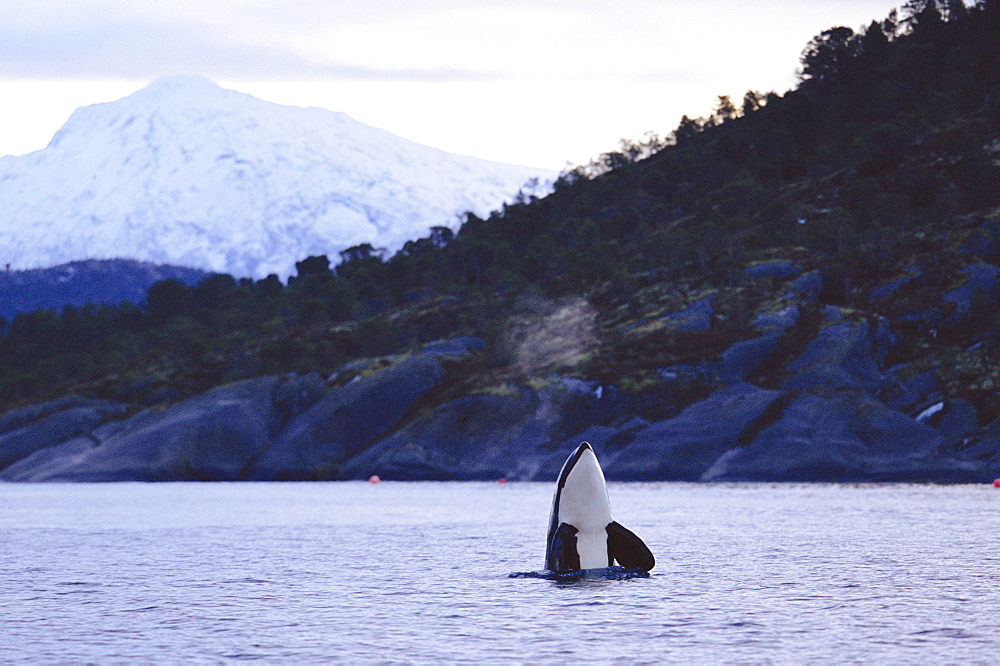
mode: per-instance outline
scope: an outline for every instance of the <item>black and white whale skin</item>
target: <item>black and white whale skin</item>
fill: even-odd
[[[571,571],[611,567],[616,562],[624,568],[650,571],[655,565],[655,558],[644,542],[632,532],[613,520],[604,475],[591,445],[584,441],[569,457],[562,467],[555,492],[548,533],[545,566],[547,570],[559,573]]]

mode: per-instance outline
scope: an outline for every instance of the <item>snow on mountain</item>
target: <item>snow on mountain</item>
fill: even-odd
[[[0,265],[18,269],[45,267],[81,259],[121,257],[260,278],[274,272],[283,278],[294,271],[294,263],[310,255],[327,254],[335,263],[339,250],[364,242],[394,250],[408,240],[425,236],[431,226],[453,226],[465,210],[484,215],[512,198],[529,179],[552,180],[553,172],[491,162],[422,146],[326,109],[282,106],[222,88],[200,77],[163,78],[122,100],[77,109],[46,148],[27,155],[0,157]]]

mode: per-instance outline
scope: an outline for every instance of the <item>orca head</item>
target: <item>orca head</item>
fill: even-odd
[[[565,522],[574,526],[581,531],[592,530],[603,530],[606,525],[612,521],[609,499],[604,475],[592,446],[587,442],[583,442],[567,460],[561,471],[558,483],[554,509],[558,522]]]

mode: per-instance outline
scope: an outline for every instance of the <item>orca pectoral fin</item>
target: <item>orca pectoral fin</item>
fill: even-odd
[[[580,570],[580,559],[577,547],[577,537],[578,529],[572,525],[562,522],[553,535],[546,560],[548,569],[557,572]]]
[[[635,534],[614,520],[607,525],[609,555],[623,567],[631,569],[651,570],[655,565],[655,559],[652,553],[643,541]]]

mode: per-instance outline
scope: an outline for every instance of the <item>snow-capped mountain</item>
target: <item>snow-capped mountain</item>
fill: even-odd
[[[423,146],[358,122],[344,114],[317,108],[286,107],[222,88],[200,77],[163,78],[122,100],[78,109],[44,149],[26,155],[0,157],[0,268],[7,264],[14,269],[45,267],[81,259],[121,257],[260,278],[274,272],[283,278],[294,271],[294,263],[310,255],[325,254],[335,261],[340,250],[364,242],[392,251],[436,225],[454,225],[465,210],[483,215],[512,199],[529,179],[552,180],[553,172],[491,162]]]

